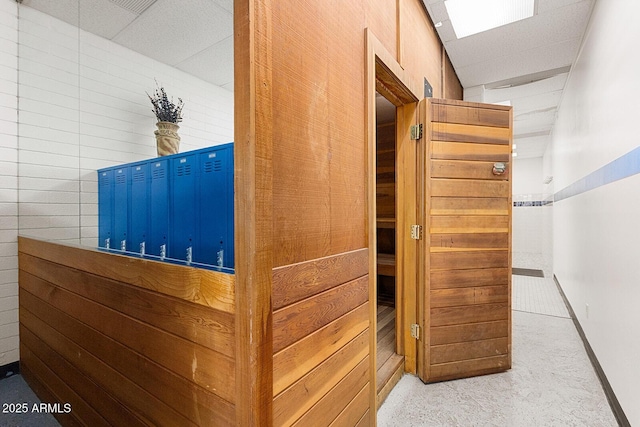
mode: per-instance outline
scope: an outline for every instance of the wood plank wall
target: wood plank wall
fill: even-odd
[[[511,367],[511,167],[512,119],[510,107],[495,106],[440,100],[430,100],[428,111],[429,160],[427,165],[428,183],[428,273],[426,326],[428,331],[424,370],[428,381],[437,381],[502,371]],[[493,175],[493,162],[502,162],[508,167],[504,175]]]
[[[62,425],[119,426],[168,426],[235,425],[235,358],[234,279],[231,275],[110,254],[105,252],[19,237],[19,297],[21,372],[43,401],[72,404],[72,412],[57,416]],[[203,298],[214,293],[216,298]]]
[[[273,424],[277,426],[340,425],[350,426],[360,422],[367,423],[371,414],[369,410],[370,365],[369,360],[369,302],[368,249],[361,249],[350,252],[277,268],[273,272],[273,297],[274,313],[273,317],[274,381]]]

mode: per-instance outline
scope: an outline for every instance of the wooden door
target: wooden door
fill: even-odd
[[[420,255],[423,262],[418,283],[419,322],[422,332],[418,346],[418,374],[424,382],[433,382],[503,371],[511,367],[511,169],[512,123],[511,107],[448,100],[430,99],[423,102],[421,108],[424,132],[421,154],[424,186],[419,210],[424,231]]]

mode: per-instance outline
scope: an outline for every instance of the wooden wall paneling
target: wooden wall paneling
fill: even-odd
[[[364,331],[299,380],[276,396],[274,400],[274,425],[290,425],[297,420],[312,407],[368,355],[368,333]],[[363,414],[361,412],[358,418]]]
[[[274,370],[273,374],[274,382],[273,386],[274,394],[277,395],[309,372],[369,327],[369,303],[366,303],[355,309],[277,353],[273,355],[273,362]]]
[[[43,342],[23,325],[20,332],[22,365],[32,366],[32,361],[36,360],[42,364],[36,354],[40,354],[49,366],[55,366],[55,372],[50,374],[56,377],[56,381],[61,381],[63,385],[47,381],[52,387],[77,390],[78,394],[72,393],[76,396],[74,402],[64,398],[58,398],[57,402],[67,402],[72,404],[72,409],[82,420],[87,421],[91,420],[92,425],[99,425],[98,423],[105,425],[143,426],[147,424],[144,419],[140,419],[132,412],[94,382],[78,371],[78,369]],[[102,420],[92,421],[98,414]],[[89,412],[89,416],[84,416],[83,411]]]
[[[329,426],[332,427],[349,427],[356,426],[369,409],[369,391],[370,385],[368,382],[358,393],[356,396],[334,420]]]
[[[236,354],[235,377],[236,425],[270,427],[273,422],[272,402],[273,398],[272,317],[272,273],[274,257],[273,220],[273,92],[274,88],[272,51],[273,47],[272,18],[273,3],[269,0],[235,0],[234,5],[234,157],[235,219],[235,269],[236,283],[235,306]]]
[[[97,303],[55,287],[39,278],[23,273],[20,278],[23,289],[58,309],[74,317],[80,322],[97,330],[103,334],[122,343],[131,349],[163,366],[173,372],[206,388],[215,390],[218,395],[229,402],[233,401],[235,386],[233,376],[218,374],[222,372],[232,372],[235,368],[234,359],[210,350],[151,326],[122,315]],[[184,361],[197,359],[197,369]]]
[[[51,242],[19,237],[19,245],[23,253],[32,254],[42,259],[84,271],[88,271],[98,276],[108,277],[114,280],[175,297],[230,313],[234,312],[235,296],[235,279],[233,275],[183,266],[115,254],[70,244],[61,245]]]
[[[299,419],[292,425],[296,426],[319,425],[328,425],[337,418],[344,409],[354,400],[352,397],[355,389],[356,393],[356,399],[358,392],[369,383],[369,361],[367,356],[317,403]]]
[[[52,389],[56,390],[54,402],[60,402],[59,405],[67,404],[71,405],[71,409],[74,413],[74,417],[89,425],[98,427],[102,426],[107,427],[112,425],[99,414],[79,396],[75,393],[73,389],[50,368],[48,364],[39,359],[27,346],[21,346],[21,355],[23,362],[33,374],[39,377],[42,382]],[[60,408],[57,412],[66,410],[64,408]],[[55,370],[59,370],[57,366]]]
[[[25,363],[20,365],[20,373],[41,402],[58,402],[60,400],[47,386],[41,379],[32,372],[28,364]],[[54,415],[54,416],[58,422],[66,427],[80,427],[86,425],[74,416],[73,412],[70,413],[59,413]],[[21,343],[21,352],[23,347]]]
[[[70,268],[23,253],[20,258],[21,270],[41,278],[58,287],[95,301],[105,306],[199,344],[228,356],[234,356],[235,350],[234,314],[204,307],[173,298],[170,299],[157,293],[118,282],[75,269]]]
[[[368,301],[368,293],[369,279],[367,275],[360,278],[335,287],[322,293],[275,311],[273,317],[273,351],[276,352],[317,330],[339,317]]]
[[[160,399],[193,420],[217,420],[232,423],[235,416],[233,404],[217,396],[211,391],[197,386],[187,379],[182,378],[141,356],[115,340],[107,337],[70,316],[55,308],[30,293],[25,288],[21,295],[21,307],[51,325],[59,333],[71,341],[81,346],[104,363],[141,387],[145,390],[151,390]],[[98,383],[102,377],[99,372],[87,371],[85,375],[94,375]]]
[[[284,266],[273,269],[273,308],[276,310],[290,304],[366,275],[368,271],[366,263],[370,254],[367,247],[349,252],[325,257],[301,263]]]
[[[116,371],[97,357],[88,352],[52,328],[44,321],[33,315],[27,310],[22,310],[21,317],[21,322],[28,330],[38,332],[46,344],[66,359],[75,361],[77,369],[84,373],[93,373],[92,380],[100,379],[100,385],[104,387],[113,395],[135,411],[155,425],[178,425],[193,426],[197,425],[186,418],[173,410],[166,404]],[[90,420],[82,420],[82,422],[91,425]],[[53,382],[46,383],[53,386]]]
[[[449,57],[444,48],[443,47],[444,66],[444,94],[443,98],[450,99],[463,100],[463,89],[452,65]]]

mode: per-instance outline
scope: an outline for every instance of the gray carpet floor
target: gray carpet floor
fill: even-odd
[[[5,427],[59,427],[60,425],[51,414],[36,412],[32,411],[34,403],[39,405],[40,401],[26,383],[21,375],[17,374],[0,380],[0,426]],[[16,413],[16,403],[21,409],[26,406],[27,410],[26,413]]]

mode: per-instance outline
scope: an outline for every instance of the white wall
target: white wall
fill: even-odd
[[[233,93],[208,83],[29,8],[7,0],[0,2],[0,321],[0,366],[18,360],[17,234],[97,246],[97,169],[156,156],[154,131],[156,121],[145,91],[152,92],[155,88],[154,78],[163,84],[169,95],[184,99],[184,121],[180,124],[181,152],[233,141]]]
[[[540,205],[549,197],[545,192],[545,187],[543,183],[543,157],[523,159],[515,158],[513,162],[512,185],[513,200],[514,204],[512,221],[512,245],[513,267],[531,269],[542,270],[551,275],[551,247],[550,243],[551,221],[551,205]]]
[[[570,75],[561,105],[550,148],[556,195],[554,206],[554,270],[616,395],[632,425],[640,425],[640,362],[640,255],[640,196],[640,175],[636,174],[602,186],[603,175],[590,175],[594,179],[586,183],[595,188],[557,201],[559,192],[638,147],[638,113],[640,57],[637,52],[637,42],[640,38],[640,27],[636,24],[640,12],[640,2],[625,0],[597,0],[579,57]],[[628,164],[636,171],[640,163],[636,156],[636,161]]]
[[[0,3],[0,367],[18,360],[18,285],[17,262],[18,198],[18,180],[17,173],[18,167],[17,106],[18,74],[17,70],[18,36],[17,3],[5,1]]]

